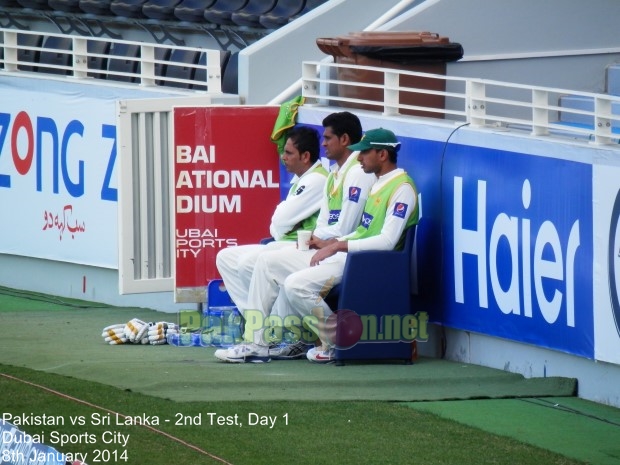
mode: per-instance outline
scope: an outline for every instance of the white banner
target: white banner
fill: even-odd
[[[618,364],[620,363],[620,223],[620,167],[598,165],[594,165],[593,173],[594,257],[594,315],[595,357],[598,360]]]
[[[4,253],[112,268],[118,268],[117,222],[116,97],[112,98],[114,89],[105,90],[83,85],[56,87],[46,81],[46,91],[42,92],[40,81],[25,79],[30,85],[15,85],[16,79],[2,78],[0,82],[0,195],[0,253]]]

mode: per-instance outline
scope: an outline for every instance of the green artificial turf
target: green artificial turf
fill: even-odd
[[[148,395],[182,401],[209,401],[262,400],[266,401],[305,400],[367,400],[402,401],[575,395],[576,380],[567,378],[529,378],[502,370],[445,360],[421,357],[412,366],[401,363],[348,363],[343,367],[312,364],[305,359],[272,363],[260,366],[222,363],[214,357],[215,347],[178,347],[170,345],[108,345],[102,337],[102,329],[112,324],[124,324],[135,317],[145,321],[178,321],[180,315],[158,312],[148,309],[102,306],[92,303],[59,300],[54,297],[24,293],[24,297],[0,292],[1,319],[5,326],[12,328],[0,340],[0,362],[110,385]],[[64,307],[57,308],[58,302],[64,302]]]
[[[100,303],[62,297],[58,297],[47,294],[8,288],[0,285],[0,313],[5,313],[39,311],[54,311],[72,309],[98,309],[113,308],[112,306]]]
[[[519,438],[528,443],[599,465],[620,465],[620,410],[612,407],[573,397],[550,397],[546,398],[496,399],[413,403],[406,404],[412,409],[437,414],[445,418],[497,434]]]

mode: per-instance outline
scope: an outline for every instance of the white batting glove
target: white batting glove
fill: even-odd
[[[148,337],[150,344],[155,345],[167,344],[167,334],[178,334],[178,327],[175,323],[161,322],[157,322],[150,325],[148,332]]]
[[[105,342],[111,345],[123,344],[127,342],[127,338],[124,332],[125,324],[114,324],[116,325],[111,325],[103,329],[102,336]]]
[[[134,318],[125,324],[124,333],[129,342],[134,343],[140,343],[142,338],[148,329],[148,324],[136,318]]]

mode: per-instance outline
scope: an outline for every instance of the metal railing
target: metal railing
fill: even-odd
[[[80,82],[91,82],[95,81],[99,84],[106,80],[119,84],[130,84],[153,88],[160,87],[167,92],[182,91],[205,91],[211,93],[222,93],[222,62],[229,52],[211,49],[120,40],[115,39],[35,32],[9,29],[0,29],[0,71],[11,73],[34,73],[48,77],[71,77]],[[46,47],[50,38],[62,39],[71,45],[63,48]],[[184,53],[201,58],[195,62],[175,61],[175,57]],[[130,47],[137,52],[131,56],[120,55],[114,51]]]
[[[488,80],[457,77],[367,66],[312,61],[304,63],[302,69],[302,94],[308,103],[363,109],[382,112],[385,116],[411,115],[467,122],[473,127],[500,127],[528,132],[534,136],[554,136],[586,140],[596,144],[617,144],[620,131],[620,96],[582,92],[563,89],[540,87]],[[561,102],[567,96],[580,98],[587,104],[580,107],[561,106]]]

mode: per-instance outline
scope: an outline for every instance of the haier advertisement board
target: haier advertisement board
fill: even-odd
[[[590,358],[594,358],[593,311],[592,165],[573,161],[511,152],[495,149],[454,144],[447,150],[442,179],[443,238],[445,275],[443,324],[452,327],[534,344]]]

